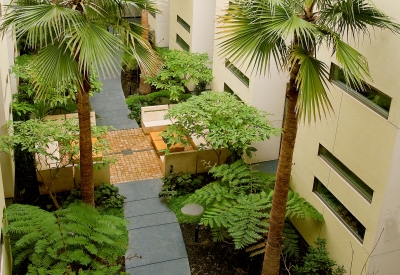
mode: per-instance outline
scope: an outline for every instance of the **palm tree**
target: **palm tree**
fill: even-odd
[[[385,29],[398,34],[400,30],[400,25],[395,23],[386,15],[378,10],[367,0],[232,0],[225,14],[219,20],[221,26],[219,47],[222,53],[232,62],[240,63],[249,61],[252,71],[258,73],[267,73],[272,58],[280,70],[289,73],[289,81],[286,91],[286,97],[287,101],[283,133],[270,220],[270,224],[262,274],[279,275],[279,265],[282,235],[286,209],[286,204],[291,172],[293,153],[299,120],[310,123],[328,114],[332,109],[326,90],[329,79],[328,66],[318,59],[316,55],[317,49],[324,47],[332,50],[332,54],[343,70],[346,82],[362,90],[364,81],[370,77],[366,58],[347,43],[356,41],[358,35],[368,36],[373,29]]]
[[[144,74],[154,74],[158,66],[158,58],[147,41],[143,40],[141,36],[143,29],[140,25],[128,22],[121,18],[125,4],[129,2],[140,10],[144,5],[148,10],[153,7],[151,0],[93,0],[89,1],[75,0],[66,1],[52,0],[16,0],[8,6],[0,28],[0,32],[4,35],[7,31],[15,33],[17,39],[25,38],[27,46],[36,50],[37,55],[32,65],[35,71],[35,82],[38,95],[44,94],[50,87],[55,88],[61,87],[64,82],[76,84],[80,135],[79,145],[80,149],[81,183],[82,200],[89,205],[94,205],[92,146],[90,118],[90,104],[89,97],[91,72],[96,71],[107,76],[113,75],[119,68],[117,57],[121,50],[131,49],[139,64]],[[108,31],[109,26],[113,29],[113,33]]]

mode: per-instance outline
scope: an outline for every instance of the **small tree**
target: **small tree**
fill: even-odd
[[[209,83],[213,78],[211,69],[208,67],[209,63],[208,54],[193,53],[185,51],[160,49],[159,52],[164,62],[161,70],[153,77],[148,77],[146,81],[158,89],[164,89],[171,92],[170,99],[178,102],[180,94],[185,92],[185,88],[190,84],[196,85],[202,82]]]
[[[168,118],[174,119],[174,124],[170,125],[163,134],[168,140],[169,146],[179,142],[185,145],[190,145],[190,137],[200,138],[204,138],[206,144],[200,144],[199,149],[212,148],[218,156],[218,164],[222,148],[226,148],[232,153],[240,156],[244,154],[250,157],[255,148],[251,147],[251,143],[261,141],[270,138],[271,134],[278,135],[281,131],[273,127],[267,117],[268,114],[244,103],[236,98],[236,97],[225,92],[205,92],[200,95],[192,97],[185,102],[178,104],[169,110],[166,116]]]
[[[79,128],[77,119],[68,119],[64,121],[48,121],[34,120],[9,122],[7,126],[9,135],[0,136],[0,151],[4,151],[9,154],[18,146],[23,150],[35,155],[35,169],[44,189],[47,191],[55,206],[58,210],[59,205],[52,190],[52,186],[58,174],[61,169],[74,164],[79,158],[79,146],[77,141],[79,141]],[[107,141],[101,137],[107,132],[107,127],[100,127],[92,126],[92,136],[97,138],[97,142],[93,143],[93,155],[97,155],[101,152],[106,153],[109,147]],[[101,161],[103,164],[113,162],[112,158],[103,157]],[[51,183],[47,184],[43,183],[45,177]]]

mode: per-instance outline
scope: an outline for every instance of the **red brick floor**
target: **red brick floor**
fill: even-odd
[[[132,181],[157,178],[162,178],[162,173],[159,164],[158,157],[150,142],[148,137],[144,135],[143,131],[140,129],[134,129],[111,131],[107,134],[106,139],[110,142],[111,150],[108,154],[118,158],[115,164],[110,165],[110,183],[113,184]]]

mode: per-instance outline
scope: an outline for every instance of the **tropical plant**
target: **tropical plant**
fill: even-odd
[[[315,247],[309,246],[307,254],[302,258],[303,263],[302,267],[297,265],[293,266],[293,270],[294,274],[299,275],[321,275],[319,274],[328,275],[342,275],[346,273],[346,272],[343,266],[338,266],[335,261],[329,258],[329,254],[326,249],[326,239],[317,238],[315,242]]]
[[[5,10],[0,27],[0,33],[9,35],[14,34],[18,40],[24,38],[27,46],[37,51],[37,56],[32,64],[34,81],[36,93],[39,98],[46,94],[49,89],[59,90],[66,83],[72,83],[77,91],[76,95],[78,106],[80,139],[79,143],[80,149],[81,183],[82,199],[87,204],[94,205],[93,161],[92,156],[92,142],[90,125],[90,105],[89,96],[91,88],[90,78],[93,71],[98,72],[103,75],[111,75],[119,69],[117,59],[120,49],[131,50],[144,74],[149,75],[155,74],[158,69],[159,60],[157,55],[152,49],[148,42],[141,37],[144,28],[137,24],[123,20],[124,7],[128,3],[140,10],[144,7],[148,10],[157,11],[153,6],[153,2],[145,0],[82,1],[78,0],[72,2],[66,1],[16,0]],[[114,33],[108,31],[110,26]]]
[[[200,189],[186,199],[185,203],[195,203],[204,206],[204,213],[201,218],[200,222],[205,225],[210,226],[212,231],[214,241],[221,241],[229,238],[233,240],[235,248],[239,249],[264,240],[264,236],[268,233],[270,213],[272,202],[274,176],[265,174],[257,171],[253,171],[250,166],[240,160],[230,165],[222,165],[222,167],[214,167],[209,171],[219,180],[211,183]],[[290,191],[290,201],[288,199],[286,217],[311,218],[318,221],[323,221],[322,215],[311,205],[302,198],[296,193]],[[257,248],[262,249],[262,246]]]
[[[202,187],[208,183],[206,176],[208,175],[196,174],[172,173],[164,178],[162,178],[163,184],[162,188],[159,194],[159,197],[170,197],[181,196],[195,192],[198,189]]]
[[[58,172],[63,168],[71,165],[79,154],[79,147],[75,141],[79,139],[79,128],[77,119],[69,119],[61,121],[46,121],[32,119],[25,121],[10,121],[7,125],[8,135],[4,135],[0,136],[0,152],[5,152],[11,154],[12,150],[19,147],[21,151],[25,151],[30,153],[35,156],[35,166],[37,175],[40,179],[41,185],[49,194],[56,208],[60,208],[57,200],[52,191],[52,185],[57,177]],[[106,154],[109,148],[107,140],[101,138],[109,129],[104,126],[92,126],[92,136],[97,138],[97,141],[92,148],[94,156],[101,152]],[[102,157],[102,163],[109,163],[114,161],[114,158]]]
[[[171,92],[170,99],[176,101],[180,99],[179,95],[185,92],[189,84],[197,85],[201,82],[209,83],[213,78],[211,69],[208,68],[209,59],[207,54],[194,53],[186,51],[175,50],[159,49],[159,53],[164,61],[162,68],[154,77],[150,77],[145,80],[158,89],[164,89]]]
[[[35,206],[14,204],[6,208],[5,217],[9,224],[2,231],[9,236],[12,243],[13,263],[16,268],[24,261],[29,261],[28,274],[102,274],[106,275],[117,274],[122,274],[120,258],[124,255],[128,246],[128,238],[126,230],[127,220],[113,216],[102,215],[94,208],[80,202],[72,204],[64,209],[60,209],[52,213]]]
[[[251,147],[251,143],[264,140],[269,139],[271,135],[278,135],[281,131],[273,127],[267,117],[268,114],[259,110],[240,101],[234,96],[224,92],[204,92],[200,95],[191,98],[185,102],[180,103],[169,109],[166,118],[170,118],[174,120],[174,124],[168,126],[162,135],[168,140],[168,146],[179,143],[186,145],[190,145],[190,137],[201,138],[205,142],[198,145],[200,150],[208,148],[212,148],[218,157],[218,164],[220,164],[220,158],[223,148],[227,148],[233,155],[241,156],[244,154],[251,156],[251,152],[255,151],[255,148]]]
[[[370,77],[366,58],[349,44],[364,39],[357,39],[358,35],[368,36],[373,29],[389,30],[394,33],[400,33],[400,25],[395,23],[386,15],[374,7],[369,0],[266,0],[232,0],[225,14],[219,18],[221,40],[219,44],[222,54],[232,62],[239,64],[249,60],[248,68],[252,67],[252,71],[258,73],[265,73],[269,70],[272,58],[279,69],[289,73],[289,83],[286,90],[286,112],[276,182],[270,221],[270,227],[262,275],[278,275],[279,269],[282,234],[284,223],[286,202],[288,193],[294,147],[297,130],[298,119],[311,123],[330,112],[332,108],[326,90],[329,79],[328,66],[316,57],[317,50],[323,48],[332,50],[332,55],[343,69],[345,81],[362,90],[366,79]]]

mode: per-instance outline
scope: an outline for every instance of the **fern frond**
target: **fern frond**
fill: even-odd
[[[318,212],[315,208],[297,193],[293,192],[294,191],[289,190],[287,203],[286,210],[286,217],[289,218],[295,217],[298,218],[311,218],[317,221],[319,221],[323,222],[324,220],[322,214]]]

